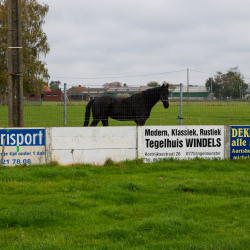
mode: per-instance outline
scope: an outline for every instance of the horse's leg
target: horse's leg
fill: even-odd
[[[140,126],[144,126],[148,118],[142,120],[142,125]]]
[[[97,126],[97,125],[100,120],[96,119],[94,120],[93,120],[90,126]]]
[[[147,119],[139,119],[137,122],[136,120],[137,126],[144,126],[144,124],[145,124]]]
[[[101,120],[104,127],[105,126],[109,126],[108,121],[108,117],[107,119],[103,119]]]

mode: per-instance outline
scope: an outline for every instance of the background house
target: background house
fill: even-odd
[[[43,94],[43,101],[59,101],[63,100],[63,92],[61,91],[45,91]]]
[[[43,93],[46,91],[50,91],[50,88],[48,86],[44,85],[43,84],[43,89],[41,95],[40,93],[36,93],[30,94],[32,93],[27,93],[25,96],[25,101],[36,101],[40,99],[43,99]]]
[[[103,84],[103,88],[118,88],[122,87],[122,84],[119,82],[114,82],[110,83],[107,83]]]
[[[82,101],[86,101],[88,98],[86,94],[83,94],[83,90],[87,88],[85,87],[80,85],[78,86],[74,86],[67,91],[68,100],[71,101],[78,101],[76,100]]]

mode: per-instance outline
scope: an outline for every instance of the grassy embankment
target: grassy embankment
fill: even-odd
[[[113,163],[109,161],[103,166],[80,165],[67,167],[62,167],[53,165],[41,166],[0,167],[0,249],[5,250],[23,249],[27,250],[86,249],[211,249],[250,249],[250,218],[249,214],[250,200],[250,161],[209,161],[200,159],[177,161],[171,159],[144,165],[140,160],[129,162]]]
[[[183,102],[183,125],[250,125],[250,115],[249,117],[250,107],[248,102],[236,101],[224,102],[212,101],[214,102],[206,101],[190,101],[187,107],[187,102]],[[55,127],[64,126],[64,110],[63,103],[59,102],[43,102],[43,106],[24,106],[24,123],[25,127]],[[180,114],[179,102],[170,101],[170,106],[166,111],[160,101],[152,110],[151,115],[147,121],[146,125],[178,125],[178,119],[175,118]],[[72,127],[79,127],[83,125],[86,103],[87,102],[69,102],[67,108],[67,126]],[[8,127],[8,110],[7,106],[0,106],[0,127]],[[118,121],[111,119],[109,119],[110,126],[135,126],[135,122],[130,121],[126,122]],[[101,126],[101,122],[97,125]]]

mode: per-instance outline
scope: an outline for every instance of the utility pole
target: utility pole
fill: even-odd
[[[67,85],[68,84],[64,83],[64,127],[66,127],[66,126],[67,117],[66,119],[67,115],[66,117],[67,112],[66,114],[67,102],[67,93],[66,89]]]
[[[7,0],[7,10],[8,38],[8,74],[8,127],[24,127],[23,116],[23,77],[22,54],[22,38],[21,15],[21,0]]]

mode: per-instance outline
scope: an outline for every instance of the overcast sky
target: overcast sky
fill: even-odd
[[[51,50],[45,60],[52,80],[60,80],[62,84],[66,83],[70,86],[80,85],[85,86],[102,86],[102,83],[119,81],[130,86],[134,85],[139,86],[146,85],[151,81],[157,81],[161,84],[164,80],[174,84],[183,83],[185,87],[187,83],[187,67],[191,70],[189,84],[196,85],[204,85],[206,79],[212,76],[218,71],[225,73],[230,67],[238,66],[241,72],[245,77],[246,82],[250,82],[250,0],[126,0],[73,0],[67,1],[55,0],[51,1],[45,0],[37,0],[41,3],[46,2],[49,6],[49,12],[45,19],[44,31],[47,35]]]

